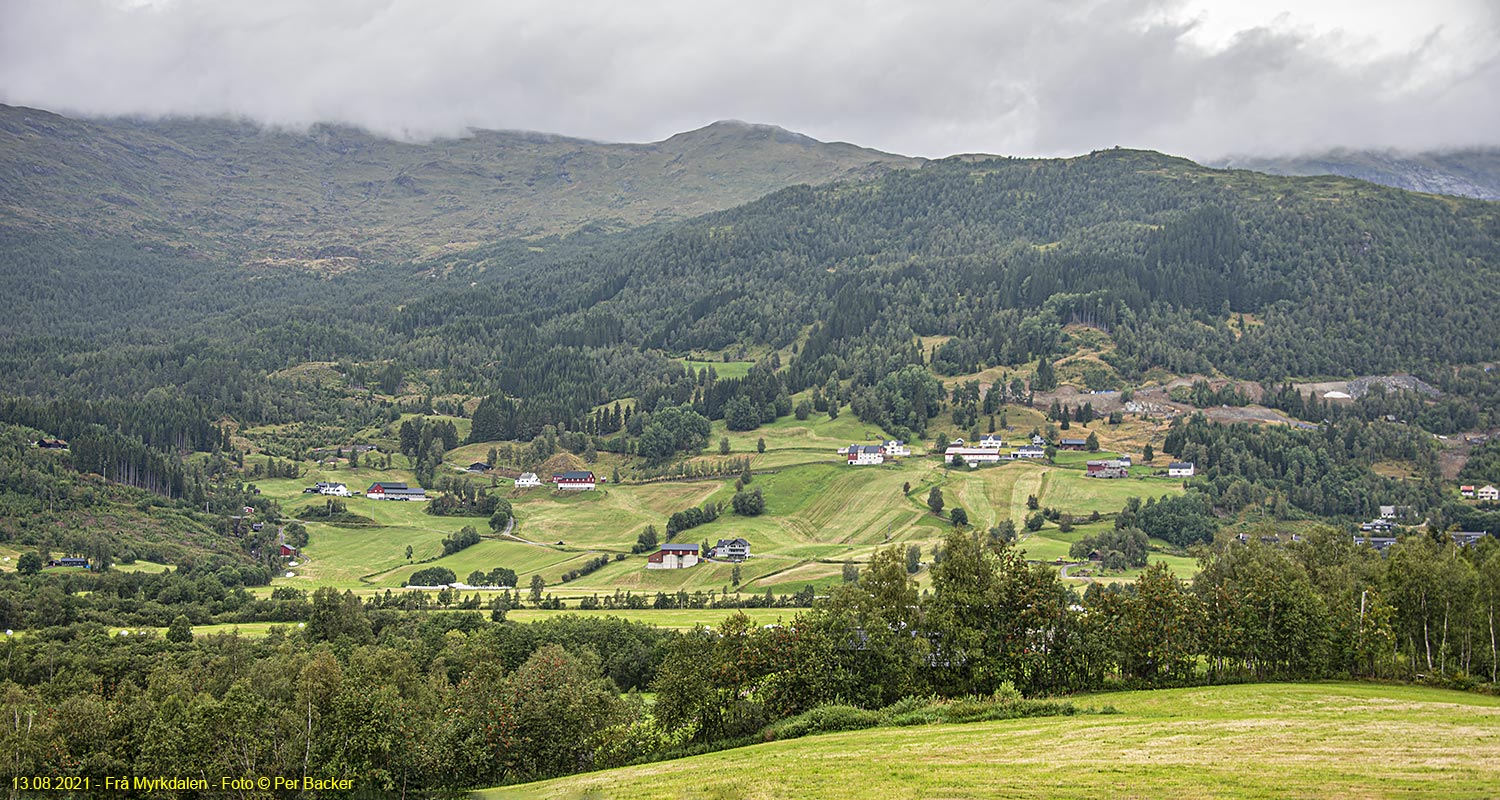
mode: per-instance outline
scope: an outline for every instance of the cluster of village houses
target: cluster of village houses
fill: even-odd
[[[944,462],[952,464],[958,459],[972,468],[981,464],[1017,460],[1039,460],[1046,457],[1047,440],[1039,435],[1031,437],[1030,441],[1012,446],[1007,444],[1001,436],[990,434],[971,446],[961,438],[953,440],[944,452]],[[890,458],[910,455],[904,441],[892,440],[879,445],[866,445],[852,444],[837,451],[852,466],[880,465]],[[1086,467],[1086,476],[1101,478],[1126,478],[1132,462],[1128,455],[1114,459],[1088,461]],[[1172,462],[1167,469],[1169,477],[1193,477],[1197,472],[1192,462]],[[1087,449],[1087,440],[1063,437],[1058,444],[1059,449],[1082,451]]]
[[[750,558],[750,543],[743,538],[722,539],[705,554],[700,554],[700,545],[667,543],[647,559],[647,569],[676,569],[692,567],[707,559],[737,562]],[[428,499],[422,487],[412,487],[402,482],[375,482],[366,490],[365,496],[372,500],[420,501]],[[559,490],[572,491],[587,491],[596,489],[599,479],[591,471],[564,471],[553,475],[550,482]],[[319,482],[303,492],[340,497],[353,496],[345,484],[331,482]],[[515,488],[534,488],[543,485],[537,473],[527,472],[520,475],[514,482]],[[467,469],[472,472],[488,471],[491,466],[482,462],[476,462]],[[407,587],[419,589],[435,587]]]

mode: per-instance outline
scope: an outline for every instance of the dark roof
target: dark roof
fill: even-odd
[[[716,546],[720,547],[734,545],[741,545],[747,547],[749,546],[749,542],[743,538],[737,538],[733,539],[719,539]]]
[[[491,465],[485,462],[475,462],[468,466],[470,470],[478,469],[481,470],[487,470],[491,469]]]
[[[699,546],[694,544],[663,544],[660,549],[663,552],[698,552]]]
[[[1087,439],[1062,438],[1059,442],[1064,445],[1086,445]]]
[[[556,476],[559,480],[566,481],[591,481],[595,479],[593,473],[585,471],[568,471]]]
[[[368,491],[374,491],[377,487],[386,490],[403,490],[407,489],[407,485],[403,482],[375,482]]]
[[[1194,468],[1193,462],[1171,462],[1169,465],[1169,469],[1190,469]]]

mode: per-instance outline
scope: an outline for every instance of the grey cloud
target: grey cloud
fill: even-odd
[[[653,140],[724,117],[774,123],[824,139],[839,139],[898,152],[933,156],[975,151],[1038,155],[1067,154],[1121,143],[1206,158],[1232,152],[1275,154],[1340,146],[1428,149],[1500,142],[1500,14],[1481,0],[1459,24],[1434,19],[1428,40],[1407,52],[1364,53],[1357,39],[1284,28],[1247,30],[1216,50],[1194,43],[1189,13],[1173,0],[978,0],[906,4],[871,2],[581,2],[577,3],[395,0],[259,0],[250,4],[167,0],[126,5],[108,0],[9,0],[0,5],[0,102],[92,115],[230,115],[287,127],[334,120],[409,139],[460,134],[470,127],[530,129],[615,141]]]

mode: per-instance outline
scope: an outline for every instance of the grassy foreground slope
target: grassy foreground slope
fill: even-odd
[[[1123,713],[873,730],[805,738],[483,792],[481,797],[648,798],[1049,797],[1320,797],[1493,797],[1500,782],[1500,698],[1418,687],[1331,683],[1248,685],[1109,694],[1080,699],[1079,706],[1110,704]]]

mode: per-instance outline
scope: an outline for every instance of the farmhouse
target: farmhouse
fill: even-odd
[[[900,440],[890,440],[883,443],[886,457],[903,457],[911,455],[905,441]]]
[[[373,500],[426,501],[425,489],[418,487],[409,487],[403,482],[378,482],[371,485],[366,492],[366,497]]]
[[[334,496],[347,497],[351,495],[346,485],[341,483],[325,482],[321,481],[315,484],[314,488],[318,494]]]
[[[540,486],[541,482],[537,474],[533,472],[527,472],[521,474],[514,482],[515,488],[531,488]]]
[[[670,569],[686,568],[699,564],[699,546],[690,544],[664,544],[658,552],[648,556],[647,569]]]
[[[280,555],[284,557],[295,557],[298,553],[297,548],[282,542],[279,547]]]
[[[1485,531],[1474,532],[1458,531],[1453,531],[1448,534],[1457,546],[1467,546],[1475,544],[1481,539],[1489,534]]]
[[[964,462],[972,466],[981,463],[997,463],[1003,458],[997,448],[987,448],[956,446],[950,446],[945,450],[944,457],[945,463],[953,463],[956,456],[961,457]]]
[[[472,463],[467,467],[467,471],[473,473],[481,473],[486,472],[492,469],[492,465],[481,461]]]
[[[1476,487],[1473,485],[1462,485],[1460,488],[1460,493],[1462,497],[1469,498],[1474,498],[1476,495]]]
[[[1013,457],[1019,459],[1041,459],[1045,457],[1045,451],[1042,446],[1032,445],[1020,447],[1013,451]]]
[[[89,559],[80,557],[64,557],[47,561],[47,566],[52,567],[74,567],[89,568]]]
[[[65,440],[57,439],[51,439],[41,438],[36,443],[36,447],[44,449],[68,449],[69,445]]]
[[[595,490],[597,482],[595,475],[588,471],[569,471],[552,475],[552,480],[556,485],[556,489],[573,491],[588,490]]]
[[[1123,462],[1116,460],[1092,460],[1087,462],[1085,477],[1104,478],[1128,478],[1128,466]]]
[[[1492,500],[1490,501],[1500,500],[1500,490],[1492,485],[1487,485],[1477,490],[1476,495],[1477,499],[1482,500]]]
[[[1357,545],[1367,545],[1373,547],[1378,551],[1384,551],[1396,542],[1396,538],[1392,536],[1354,536],[1354,543]]]
[[[1168,467],[1168,473],[1169,477],[1191,477],[1195,475],[1196,471],[1194,462],[1171,462]]]
[[[1039,447],[1045,447],[1048,442],[1042,435],[1033,435],[1031,438],[1032,445]]]
[[[1081,451],[1087,449],[1087,441],[1084,439],[1068,438],[1062,438],[1059,443],[1059,447],[1066,450]]]
[[[1397,515],[1395,506],[1391,505],[1381,505],[1379,508],[1379,516],[1383,519],[1395,519]]]
[[[743,561],[750,557],[750,545],[748,541],[742,538],[720,539],[710,552],[711,558],[734,561]]]
[[[880,446],[851,444],[845,451],[849,465],[876,465],[883,464],[885,459],[884,448]]]
[[[1000,448],[1005,446],[1004,438],[996,434],[992,433],[986,435],[978,442],[978,446],[984,448]]]

